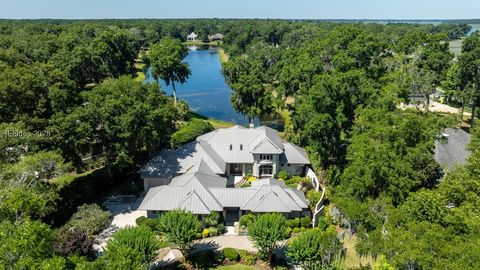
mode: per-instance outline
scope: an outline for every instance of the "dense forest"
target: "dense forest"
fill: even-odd
[[[155,78],[178,83],[187,80],[190,71],[180,60],[187,54],[181,44],[193,30],[205,42],[211,34],[220,33],[224,35],[222,47],[230,58],[223,65],[223,73],[232,90],[232,106],[251,119],[274,111],[286,117],[285,138],[306,148],[316,171],[321,175],[330,201],[322,219],[357,236],[356,250],[359,256],[382,257],[386,265],[399,269],[477,269],[480,264],[480,129],[475,127],[476,108],[480,105],[480,34],[465,37],[471,27],[461,24],[442,24],[438,25],[342,23],[307,21],[209,19],[205,20],[126,20],[72,21],[54,20],[24,21],[0,20],[0,269],[121,269],[118,265],[129,265],[125,258],[134,256],[122,247],[110,250],[96,260],[91,248],[93,239],[108,223],[108,213],[93,205],[95,198],[120,184],[118,179],[133,174],[153,154],[172,145],[171,137],[189,121],[188,105],[164,94],[157,83],[149,84],[136,81],[138,60],[151,64]],[[470,146],[471,154],[467,164],[446,173],[433,158],[434,142],[443,128],[461,126],[469,128],[472,138]],[[472,117],[466,122],[456,116],[437,114],[416,109],[400,110],[397,105],[401,102],[409,102],[412,94],[421,95],[428,106],[430,95],[440,88],[447,93],[451,104],[472,111]],[[449,50],[448,41],[464,38],[462,54],[456,58]],[[180,56],[176,59],[165,59],[165,54],[173,54],[171,50]]]

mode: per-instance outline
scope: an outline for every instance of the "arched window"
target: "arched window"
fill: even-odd
[[[271,165],[264,165],[260,166],[259,171],[260,169],[260,175],[273,175],[273,166]]]

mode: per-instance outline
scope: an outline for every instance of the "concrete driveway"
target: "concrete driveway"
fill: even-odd
[[[147,216],[147,211],[137,210],[140,204],[144,197],[130,196],[113,196],[107,199],[103,204],[109,211],[111,215],[111,221],[109,227],[107,228],[94,238],[95,243],[93,248],[95,252],[99,253],[103,252],[107,242],[115,232],[127,226],[136,226],[136,218],[143,216]]]
[[[257,252],[258,250],[253,244],[247,236],[217,236],[215,237],[211,237],[199,240],[195,242],[195,246],[194,250],[195,252],[212,249],[216,249],[220,250],[226,248],[233,248],[242,250],[246,250],[250,252]]]
[[[110,211],[112,217],[111,226],[115,226],[119,228],[123,228],[127,226],[137,226],[135,221],[138,217],[145,216],[146,218],[147,214],[146,211],[141,210],[137,210],[139,206],[143,199],[143,197],[129,196],[116,196],[108,199],[104,204],[106,208]]]

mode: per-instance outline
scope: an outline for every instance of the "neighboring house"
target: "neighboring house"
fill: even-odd
[[[467,149],[467,145],[469,144],[470,140],[470,134],[461,129],[457,129],[449,128],[450,129],[445,129],[441,135],[441,138],[435,142],[435,151],[434,158],[444,169],[448,170],[453,168],[458,165],[464,165],[470,153]]]
[[[224,36],[222,34],[218,33],[217,33],[213,35],[211,35],[208,37],[210,41],[222,41]]]
[[[163,151],[141,169],[141,176],[144,180],[144,186],[147,193],[139,209],[146,210],[149,217],[159,216],[162,212],[177,209],[183,209],[199,215],[207,215],[213,212],[219,212],[223,214],[227,224],[238,220],[239,216],[250,212],[255,213],[274,212],[283,213],[289,217],[294,217],[309,214],[308,204],[303,192],[285,186],[285,183],[274,178],[280,170],[287,170],[292,175],[304,175],[307,167],[310,163],[305,150],[281,139],[276,131],[267,127],[263,127],[247,129],[239,126],[226,129],[219,129],[198,137],[196,141],[184,145],[176,149]],[[260,179],[253,181],[251,187],[243,188],[228,187],[228,177],[252,175]]]
[[[195,33],[194,32],[190,33],[187,37],[187,41],[196,41],[198,39],[198,35]]]

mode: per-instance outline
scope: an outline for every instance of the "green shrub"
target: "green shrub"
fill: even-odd
[[[188,257],[189,263],[191,263],[195,270],[196,269],[209,269],[214,267],[224,261],[224,256],[222,252],[216,252],[212,250],[208,250],[208,251],[199,252],[191,255]],[[167,268],[170,269],[177,269],[176,267],[174,268]],[[163,269],[165,268],[160,268]]]
[[[153,231],[158,231],[157,225],[158,227],[159,219],[157,218],[149,218],[142,216],[136,219],[136,224],[139,226],[145,226],[147,227]]]
[[[238,252],[241,260],[244,264],[249,265],[253,265],[255,264],[257,259],[256,256],[252,255],[252,254],[245,250],[239,250]]]
[[[212,212],[212,213],[205,217],[203,221],[204,221],[204,226],[207,227],[217,226],[219,224],[220,216],[218,212]]]
[[[318,228],[323,231],[326,230],[326,229],[328,226],[329,225],[325,217],[321,216],[317,219],[317,228]]]
[[[77,211],[71,218],[66,225],[68,227],[76,227],[87,233],[88,236],[92,236],[100,232],[108,226],[110,221],[109,220],[110,213],[107,211],[102,209],[96,204],[85,204],[77,208],[79,209]]]
[[[194,118],[183,127],[179,129],[179,130],[172,134],[170,142],[172,147],[177,147],[183,144],[190,142],[194,140],[199,136],[208,132],[214,130],[213,126],[208,122],[200,119]]]
[[[285,182],[287,185],[292,184],[297,184],[305,181],[309,181],[306,177],[294,176],[292,177],[286,181]]]
[[[219,235],[218,231],[216,227],[210,227],[208,228],[209,236],[217,236]]]
[[[280,180],[284,180],[284,181],[288,180],[289,176],[289,174],[286,170],[282,170],[280,171],[279,171],[278,175],[278,179]]]
[[[287,226],[292,229],[295,228],[301,227],[300,226],[300,220],[299,218],[295,218],[293,219],[289,219],[287,222]]]
[[[310,190],[309,192],[308,190],[306,197],[309,203],[309,205],[313,210],[316,206],[316,205],[319,201],[321,197],[322,193],[318,191],[314,190]]]
[[[225,233],[225,225],[221,223],[216,226],[216,227],[218,231],[219,234],[221,234]]]
[[[300,232],[300,228],[296,227],[294,228],[293,229],[293,233],[297,234],[298,233]]]
[[[255,222],[256,218],[257,217],[253,214],[249,213],[249,214],[241,216],[239,221],[240,225],[241,226],[245,227],[249,228],[248,227],[251,223]]]
[[[137,218],[136,221],[135,221],[138,226],[144,225],[147,221],[148,223],[149,218],[148,218],[144,216],[141,216]]]
[[[159,219],[158,226],[158,230],[165,235],[167,240],[176,244],[184,256],[187,256],[190,249],[193,241],[197,239],[201,230],[200,223],[197,216],[189,212],[181,210],[175,210],[168,212],[164,213]]]
[[[107,242],[106,251],[104,257],[102,256],[108,263],[106,264],[114,266],[129,265],[134,269],[146,268],[155,258],[155,253],[159,246],[159,241],[155,239],[155,234],[145,226],[138,226],[136,227],[127,227],[115,233],[112,238]]]
[[[300,232],[303,232],[307,229],[305,227],[300,227]]]
[[[223,248],[223,253],[226,259],[227,259],[232,262],[235,262],[239,260],[240,256],[237,250],[236,250],[232,248],[225,248],[224,250]]]
[[[312,223],[311,223],[312,221],[310,217],[309,216],[305,216],[300,218],[300,225],[301,227],[305,227],[306,228],[311,227]]]

